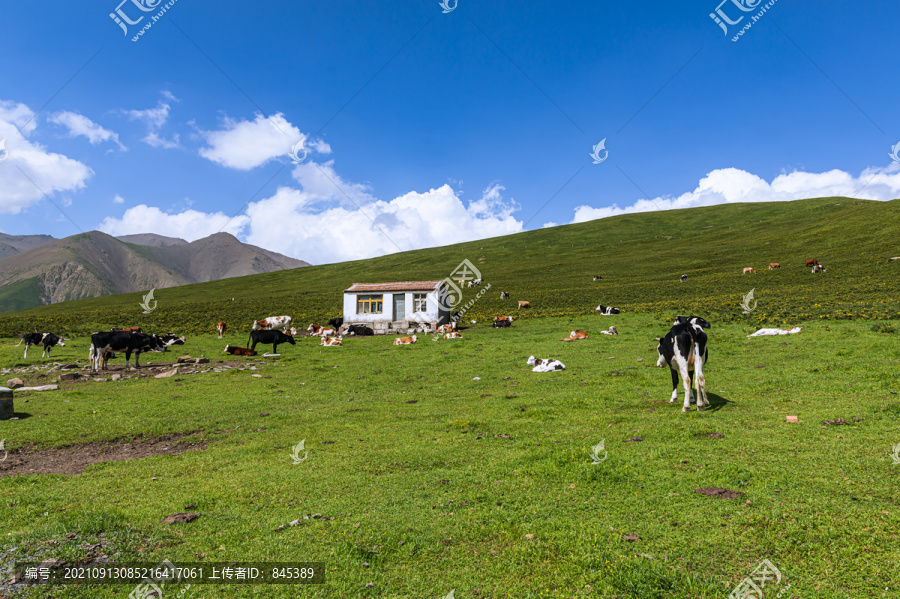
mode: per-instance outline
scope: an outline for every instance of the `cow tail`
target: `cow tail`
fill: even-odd
[[[249,349],[251,340],[252,340],[252,330],[249,337],[248,336],[248,341],[245,347]]]
[[[19,347],[21,345],[24,340],[24,335],[23,337],[15,347]]]

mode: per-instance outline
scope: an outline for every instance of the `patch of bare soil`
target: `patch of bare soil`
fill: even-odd
[[[696,435],[696,437],[701,438],[714,438],[719,439],[724,438],[724,435],[720,433],[714,432],[712,433]]]
[[[128,442],[114,441],[88,443],[50,449],[34,449],[30,446],[9,452],[8,457],[0,463],[0,477],[36,474],[58,474],[73,475],[82,473],[87,467],[95,463],[138,459],[160,455],[178,455],[187,451],[206,449],[207,444],[198,437],[198,432],[187,434],[171,434],[160,437],[133,440]]]
[[[722,488],[710,487],[708,488],[703,488],[695,490],[696,493],[702,494],[710,497],[728,499],[734,499],[742,497],[743,493]]]

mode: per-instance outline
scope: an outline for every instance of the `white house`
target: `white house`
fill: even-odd
[[[344,291],[344,324],[364,324],[371,327],[378,334],[393,332],[407,333],[411,329],[424,324],[431,328],[449,322],[450,312],[445,306],[447,289],[445,281],[435,281],[371,283],[355,283]]]

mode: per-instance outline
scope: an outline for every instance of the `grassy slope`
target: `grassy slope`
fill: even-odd
[[[478,266],[493,290],[471,310],[477,320],[509,309],[494,291],[504,290],[532,304],[531,316],[588,314],[599,303],[642,312],[696,311],[719,321],[743,318],[737,304],[752,287],[759,302],[754,321],[775,323],[798,318],[897,318],[900,313],[897,284],[900,262],[889,263],[887,258],[900,254],[895,232],[900,230],[900,199],[888,203],[830,198],[783,203],[740,204],[623,216],[487,240],[391,255],[376,259],[305,268],[156,291],[159,308],[150,315],[141,315],[139,293],[92,299],[0,315],[0,336],[38,327],[72,335],[110,326],[133,325],[192,334],[210,332],[219,319],[246,329],[255,318],[286,313],[302,324],[341,315],[341,292],[352,283],[445,278],[466,257]],[[812,275],[802,265],[807,258],[815,258],[830,268],[824,276]],[[769,262],[781,262],[783,269],[770,272],[765,269]],[[756,267],[757,275],[740,275],[744,266]],[[605,280],[594,284],[592,274],[602,274]],[[680,274],[689,274],[687,283],[679,283]]]
[[[344,348],[322,348],[307,338],[259,368],[265,378],[252,378],[249,371],[103,383],[68,384],[74,390],[17,399],[17,411],[32,417],[0,425],[11,450],[30,442],[50,445],[200,430],[210,446],[202,452],[93,466],[79,477],[41,476],[0,479],[0,550],[22,557],[59,538],[62,544],[44,556],[83,557],[79,545],[100,530],[123,540],[123,558],[182,561],[321,560],[328,566],[326,587],[195,587],[190,597],[442,597],[454,587],[458,597],[593,597],[620,598],[723,597],[765,557],[778,564],[797,597],[887,597],[899,587],[896,544],[900,510],[895,494],[900,467],[892,467],[888,452],[900,439],[897,377],[900,361],[896,336],[874,333],[866,322],[808,323],[798,337],[746,339],[749,325],[714,325],[708,378],[713,410],[680,414],[680,403],[669,404],[669,374],[655,367],[655,337],[667,329],[666,321],[650,315],[589,316],[522,321],[503,331],[480,325],[464,331],[465,339],[392,347],[390,338],[348,339]],[[561,373],[532,374],[523,362],[531,354],[560,357],[569,369]],[[195,503],[202,517],[190,525],[162,526],[160,518]],[[187,340],[191,355],[219,355],[223,341],[210,336]],[[705,498],[692,491],[709,485],[745,493],[740,501]],[[81,338],[58,350],[57,360],[84,358],[87,340]],[[600,466],[590,466],[587,448],[605,438],[610,457]],[[316,512],[335,519],[274,532],[275,527]],[[20,363],[22,354],[7,341],[0,350],[0,367]],[[569,344],[557,341],[575,326],[592,332],[591,340]],[[293,467],[288,451],[304,438],[310,459]],[[91,597],[124,596],[130,589],[108,587],[92,591]],[[820,428],[821,420],[861,418],[851,426]],[[618,338],[595,334],[613,322],[620,329]],[[55,597],[84,597],[85,590],[59,589]],[[799,425],[785,425],[785,414],[800,415]],[[63,534],[78,530],[82,541],[66,541]],[[622,541],[625,533],[640,534],[638,543]],[[709,432],[723,433],[724,439],[697,438]]]

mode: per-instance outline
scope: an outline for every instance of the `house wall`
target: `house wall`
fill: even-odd
[[[357,295],[373,295],[369,292],[353,293],[344,293],[344,306],[343,310],[345,323],[374,325],[376,323],[388,323],[393,322],[393,303],[395,294],[404,294],[406,314],[403,318],[398,318],[398,321],[443,324],[449,321],[449,312],[441,310],[433,292],[383,292],[383,314],[357,314]],[[427,311],[423,312],[413,312],[413,294],[424,293],[428,294]],[[442,288],[441,293],[445,293]]]

